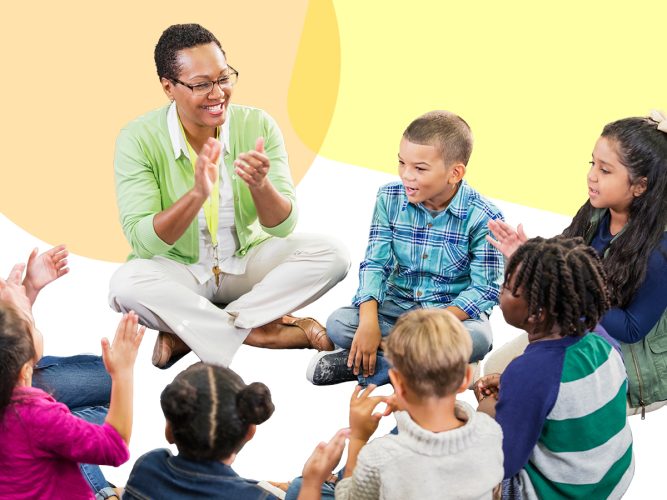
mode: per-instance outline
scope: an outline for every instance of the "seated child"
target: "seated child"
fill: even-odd
[[[72,415],[65,405],[57,402],[42,390],[31,387],[34,362],[41,357],[42,337],[28,315],[29,303],[21,286],[15,284],[9,285],[0,279],[4,295],[12,292],[25,298],[23,307],[0,301],[0,440],[3,450],[0,456],[0,498],[16,499],[52,498],[91,499],[96,498],[79,470],[78,462],[118,466],[129,459],[128,445],[132,426],[132,377],[134,364],[144,328],[137,328],[138,317],[133,313],[125,314],[120,322],[112,346],[105,338],[102,342],[103,359],[112,380],[112,391],[109,412],[103,425],[92,424]]]
[[[505,319],[510,325],[526,330],[529,342],[525,352],[510,363],[502,374],[487,375],[476,383],[476,393],[480,402],[479,410],[495,416],[503,431],[504,470],[503,498],[620,498],[627,489],[634,472],[631,430],[626,418],[625,399],[627,383],[624,365],[616,344],[597,323],[610,304],[602,264],[594,249],[583,244],[583,239],[557,237],[549,239],[533,238],[517,249],[508,264],[499,304]]]
[[[414,120],[405,131],[399,146],[398,165],[400,181],[383,186],[378,192],[365,259],[360,265],[359,286],[352,305],[336,310],[327,320],[327,334],[338,349],[317,354],[308,366],[307,377],[314,385],[327,385],[357,379],[363,385],[370,383],[380,385],[389,382],[387,374],[388,367],[379,350],[382,338],[387,336],[400,315],[409,310],[425,308],[445,308],[463,322],[472,339],[471,362],[480,360],[490,351],[492,336],[488,315],[498,301],[503,265],[502,255],[486,241],[488,220],[502,218],[500,211],[468,185],[463,178],[472,149],[473,138],[468,124],[455,114],[445,111],[433,111]]]
[[[168,442],[177,446],[179,453],[176,457],[167,449],[157,449],[147,453],[137,460],[130,475],[123,496],[124,500],[152,498],[220,498],[252,500],[276,497],[259,486],[257,482],[239,477],[231,467],[237,454],[254,435],[257,426],[269,418],[274,410],[269,389],[262,383],[245,384],[237,374],[228,368],[201,363],[197,363],[177,375],[173,382],[166,387],[160,396],[161,404],[166,420],[165,436]]]
[[[387,342],[386,355],[394,366],[388,372],[396,393],[390,398],[372,396],[374,385],[361,392],[361,386],[356,387],[350,402],[350,430],[348,456],[343,479],[336,484],[335,499],[379,499],[448,498],[471,499],[492,498],[494,488],[499,485],[503,475],[502,435],[500,427],[489,416],[474,411],[470,405],[456,400],[456,394],[468,389],[472,372],[468,362],[472,350],[470,336],[452,313],[438,309],[410,311],[399,319]],[[398,426],[398,434],[390,434],[367,443],[383,415],[372,411],[381,402],[389,403],[385,416],[393,410]],[[318,498],[317,485],[313,479],[325,477],[326,469],[312,467],[305,470],[299,499]],[[288,491],[287,498],[291,498],[293,491]]]

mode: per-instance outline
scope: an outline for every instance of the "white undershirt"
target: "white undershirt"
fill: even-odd
[[[223,147],[218,165],[220,182],[219,197],[219,213],[217,233],[218,237],[218,256],[220,269],[223,273],[239,275],[245,273],[246,265],[246,258],[233,255],[240,248],[234,220],[234,200],[232,186],[226,167],[230,152],[229,142],[230,118],[229,113],[221,128],[219,138]],[[199,212],[197,217],[199,230],[199,261],[187,267],[201,285],[214,277],[212,270],[215,262],[214,251],[203,208]],[[189,158],[189,153],[186,140],[179,124],[175,103],[172,104],[168,111],[167,123],[176,159],[182,154]]]

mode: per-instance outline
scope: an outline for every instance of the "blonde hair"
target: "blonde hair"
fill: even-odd
[[[438,149],[442,155],[446,166],[456,163],[467,165],[472,152],[473,144],[473,137],[472,132],[467,122],[457,115],[451,112],[442,110],[427,112],[410,123],[404,132],[403,137],[410,142],[421,145],[431,145]]]
[[[421,309],[409,312],[400,317],[388,338],[385,353],[388,359],[405,380],[406,384],[413,392],[422,397],[442,397],[456,393],[464,378],[469,360],[472,353],[472,342],[469,334],[458,319],[451,313],[443,309]]]

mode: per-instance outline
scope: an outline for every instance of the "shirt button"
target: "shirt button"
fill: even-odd
[[[422,296],[422,292],[421,291],[417,291],[416,294],[417,297],[421,297]]]
[[[422,259],[426,259],[428,258],[428,254],[423,254],[422,257]]]
[[[432,223],[428,223],[427,226],[427,228],[432,228],[433,224]]]

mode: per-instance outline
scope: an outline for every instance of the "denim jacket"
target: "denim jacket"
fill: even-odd
[[[137,460],[128,479],[123,496],[123,500],[174,499],[201,499],[206,498],[256,500],[273,499],[277,498],[257,485],[256,481],[248,480],[241,477],[229,466],[217,461],[197,461],[174,455],[167,449],[157,449],[145,454]]]

